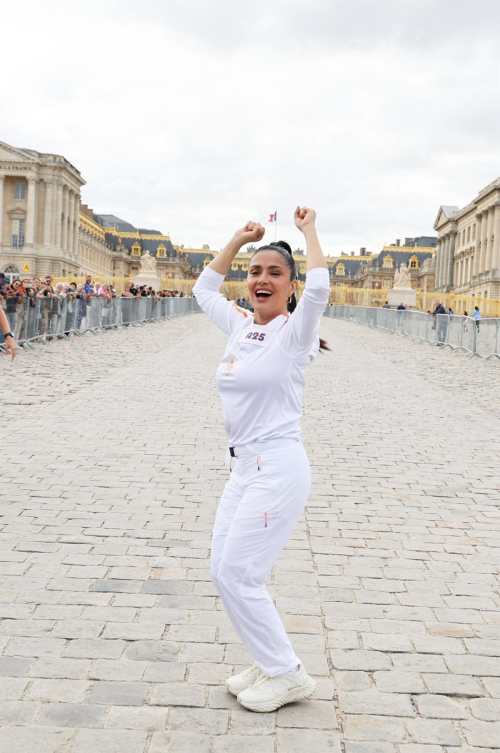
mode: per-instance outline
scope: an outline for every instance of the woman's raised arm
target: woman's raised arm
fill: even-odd
[[[310,208],[298,206],[295,211],[294,216],[295,223],[297,227],[305,236],[307,249],[307,255],[306,272],[312,269],[321,268],[327,269],[327,264],[320,245],[315,226],[316,212]]]
[[[242,247],[248,243],[260,241],[263,238],[265,231],[260,223],[248,222],[244,227],[237,231],[229,242],[217,256],[207,266],[216,272],[225,276],[229,270],[235,257]]]

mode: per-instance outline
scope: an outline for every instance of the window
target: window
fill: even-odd
[[[392,257],[388,255],[384,258],[383,265],[384,268],[393,268],[393,261]]]
[[[141,248],[139,244],[138,243],[134,243],[131,248],[131,256],[141,256]]]
[[[23,247],[25,239],[25,219],[13,219],[12,222],[12,240],[11,245],[14,247]]]
[[[157,258],[166,258],[167,254],[166,248],[163,244],[157,247]]]
[[[339,276],[344,276],[345,274],[345,266],[342,264],[338,264],[336,268],[336,274]]]
[[[470,235],[471,227],[469,226],[467,230],[467,242],[471,241],[470,240]]]
[[[26,182],[16,181],[14,185],[14,198],[24,200],[26,197]]]
[[[473,230],[473,241],[475,238],[476,230],[476,226],[474,223]]]
[[[418,269],[419,267],[418,257],[414,256],[413,255],[410,259],[410,269]]]

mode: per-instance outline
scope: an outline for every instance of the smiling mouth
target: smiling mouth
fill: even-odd
[[[272,295],[272,291],[261,290],[257,290],[259,291],[256,291],[255,295],[258,300],[265,300],[269,299]]]

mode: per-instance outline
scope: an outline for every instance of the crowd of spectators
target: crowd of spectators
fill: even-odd
[[[40,278],[16,280],[9,282],[4,273],[0,273],[0,304],[5,312],[16,341],[39,335],[53,334],[63,331],[67,333],[72,329],[85,329],[88,315],[93,299],[101,299],[101,325],[105,324],[111,310],[113,299],[152,299],[156,302],[163,298],[184,297],[184,293],[176,290],[163,290],[157,291],[145,285],[137,286],[131,280],[119,295],[109,282],[94,281],[91,275],[87,275],[85,282],[59,282],[54,285],[52,275]],[[133,319],[135,305],[122,303],[122,308],[124,312],[123,323],[130,323]],[[0,344],[5,341],[0,331]],[[61,316],[66,319],[61,326]]]

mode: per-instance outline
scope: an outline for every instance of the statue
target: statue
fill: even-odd
[[[395,274],[394,279],[394,287],[405,288],[411,288],[411,279],[409,270],[406,264],[402,264],[399,269]]]
[[[156,274],[156,262],[155,258],[150,255],[149,251],[147,251],[141,256],[140,263],[140,274],[147,273],[152,273]]]
[[[156,259],[147,250],[140,258],[140,269],[138,274],[134,278],[134,282],[136,286],[145,285],[152,288],[156,291],[160,290],[162,286],[161,278],[158,276]]]

